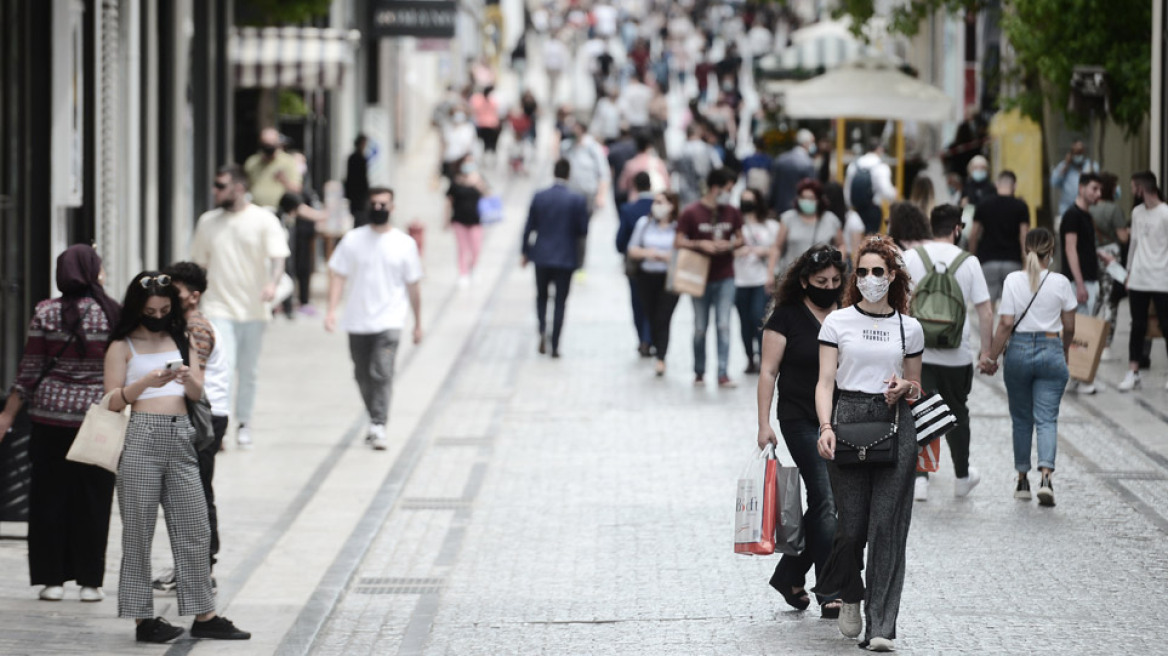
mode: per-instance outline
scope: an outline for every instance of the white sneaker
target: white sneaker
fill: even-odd
[[[893,640],[880,637],[875,637],[870,639],[866,648],[867,650],[877,652],[888,652],[895,651]]]
[[[1129,370],[1117,387],[1120,392],[1125,392],[1141,387],[1141,377],[1139,372]]]
[[[858,637],[862,629],[862,620],[860,610],[860,602],[854,603],[842,603],[839,616],[837,622],[839,629],[844,636],[850,638],[854,638]]]
[[[374,450],[386,450],[388,446],[385,424],[372,424],[369,430],[369,434],[367,440]]]
[[[466,275],[460,275],[457,281],[457,285],[459,289],[465,289],[469,287],[471,282],[470,277]]]
[[[61,601],[64,597],[64,586],[46,586],[39,592],[39,599],[47,601]]]
[[[82,587],[80,593],[80,600],[83,602],[99,602],[103,600],[105,596],[101,588],[91,587]]]
[[[1073,379],[1069,383],[1067,389],[1068,392],[1091,395],[1096,394],[1097,390],[1096,386],[1093,384],[1089,384]]]
[[[960,498],[966,496],[979,484],[981,479],[980,474],[975,468],[969,466],[967,478],[957,478],[955,482],[955,486],[954,490],[955,496]]]
[[[253,443],[249,428],[241,424],[238,429],[236,439],[238,447],[243,450],[248,450],[252,448]]]
[[[915,478],[913,500],[922,502],[927,501],[928,497],[929,481],[927,477],[923,476],[919,476]]]
[[[1101,354],[1100,361],[1110,361],[1114,359],[1114,355],[1110,346],[1105,347]]]

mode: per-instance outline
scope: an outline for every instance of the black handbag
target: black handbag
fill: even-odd
[[[214,440],[214,431],[212,423],[212,416],[210,404],[204,393],[197,402],[185,397],[189,420],[195,432],[195,437],[193,441],[196,451],[201,451],[210,446]]]
[[[896,405],[893,421],[868,421],[842,424],[837,421],[839,402],[837,401],[832,423],[832,427],[836,437],[835,463],[840,466],[879,465],[894,465],[897,460],[897,450],[900,413],[900,403]]]

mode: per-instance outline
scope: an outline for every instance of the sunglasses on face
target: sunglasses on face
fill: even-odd
[[[147,289],[152,286],[161,287],[165,287],[171,285],[171,277],[165,274],[159,274],[161,275],[143,277],[139,282],[142,288]]]
[[[825,249],[811,253],[810,260],[817,265],[821,265],[829,262],[836,263],[842,263],[842,256],[839,250],[833,249]]]
[[[867,277],[870,272],[872,276],[880,277],[884,277],[886,272],[885,267],[872,267],[871,269],[862,267],[857,267],[855,270],[858,277],[861,278]]]
[[[225,190],[229,187],[228,183],[219,182],[215,182],[213,185],[214,189],[220,191]]]

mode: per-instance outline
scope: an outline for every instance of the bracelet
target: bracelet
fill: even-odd
[[[120,388],[119,387],[119,392],[123,400],[123,401],[127,406],[132,405],[131,403],[126,396],[124,391],[124,387]]]
[[[829,427],[829,428],[833,425],[829,422],[824,422],[818,427],[821,429],[825,427]]]

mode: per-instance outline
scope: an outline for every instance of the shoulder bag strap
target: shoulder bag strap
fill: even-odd
[[[906,344],[905,333],[903,325],[903,315],[898,312],[899,326],[902,344],[902,362],[906,357]]]
[[[59,359],[70,347],[76,339],[76,332],[70,334],[69,338],[64,345],[54,356],[47,360],[38,377],[35,382],[29,390],[30,393],[34,392],[48,375],[55,367]]]
[[[1013,335],[1031,307],[1039,292],[1050,274],[1048,270],[1047,275],[1042,278],[1039,286],[1035,291],[1030,301],[1024,310],[1014,323],[1011,330],[1011,335]]]

